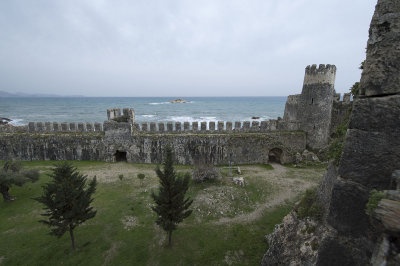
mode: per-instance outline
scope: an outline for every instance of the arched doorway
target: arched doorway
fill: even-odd
[[[281,149],[277,148],[274,148],[270,150],[268,156],[269,162],[272,162],[281,163],[281,158],[283,151]]]
[[[127,162],[127,152],[125,151],[121,151],[117,150],[114,155],[115,157],[115,161],[118,162]]]

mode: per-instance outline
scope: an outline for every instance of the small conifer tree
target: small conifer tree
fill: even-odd
[[[58,237],[59,238],[64,235],[65,232],[69,231],[73,249],[75,249],[75,239],[73,229],[87,220],[92,218],[97,214],[90,205],[93,201],[92,196],[96,189],[96,176],[89,183],[87,188],[85,189],[87,182],[87,177],[79,173],[73,165],[67,162],[65,162],[55,166],[50,175],[52,182],[46,184],[43,188],[43,194],[35,200],[45,205],[46,212],[41,216],[49,217],[47,219],[39,221],[47,225],[51,228],[50,234]]]
[[[171,148],[166,148],[166,156],[164,164],[163,171],[158,167],[156,169],[156,173],[159,178],[160,184],[159,190],[157,194],[152,191],[152,197],[156,204],[152,209],[157,213],[158,217],[156,221],[156,224],[162,227],[168,234],[168,245],[171,245],[171,239],[172,233],[177,227],[178,223],[180,223],[192,213],[192,210],[188,210],[193,201],[189,198],[185,199],[185,195],[189,187],[190,175],[188,174],[182,177],[177,176],[174,170],[173,163],[173,156]]]

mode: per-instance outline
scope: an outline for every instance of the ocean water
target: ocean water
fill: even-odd
[[[168,102],[177,98],[165,97],[84,97],[80,98],[0,98],[0,117],[4,117],[12,119],[12,124],[17,125],[25,125],[29,122],[44,122],[48,121],[65,122],[102,122],[107,120],[107,115],[106,110],[112,108],[134,108],[137,122],[157,122],[178,121],[182,122],[205,121],[251,121],[274,119],[278,117],[283,117],[284,108],[287,97],[189,97],[184,99],[189,103],[170,103]],[[252,119],[252,117],[260,117],[260,119]]]

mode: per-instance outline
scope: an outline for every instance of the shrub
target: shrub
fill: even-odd
[[[15,200],[13,196],[9,194],[9,190],[13,184],[14,185],[21,186],[27,182],[36,182],[39,178],[39,173],[37,170],[33,169],[22,171],[22,164],[18,161],[6,161],[3,166],[0,170],[0,194],[2,194],[4,202],[9,202]]]
[[[137,178],[140,180],[141,186],[145,177],[145,174],[141,173],[140,172],[137,176]]]
[[[366,213],[370,216],[371,216],[378,205],[380,201],[380,200],[384,198],[386,194],[382,191],[378,191],[374,189],[370,191],[370,195],[368,203],[366,205]]]
[[[194,167],[192,174],[192,178],[196,181],[201,182],[209,180],[218,179],[220,178],[220,173],[218,168],[217,168],[213,165],[198,165]]]
[[[122,181],[123,180],[124,176],[123,174],[119,174],[118,178]]]
[[[347,131],[351,109],[351,107],[347,112],[346,116],[343,121],[337,128],[335,134],[334,132],[334,137],[331,141],[328,148],[328,158],[332,160],[336,166],[339,165],[345,140],[345,136]]]
[[[312,218],[319,221],[322,219],[323,214],[323,210],[317,200],[317,196],[316,189],[308,189],[305,194],[301,200],[299,205],[297,209],[297,214],[298,218],[302,219],[308,217]]]

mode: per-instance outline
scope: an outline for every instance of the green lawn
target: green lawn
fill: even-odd
[[[80,172],[89,173],[89,178],[96,174],[99,181],[93,205],[97,211],[97,215],[75,230],[77,250],[72,251],[69,235],[65,234],[60,240],[48,234],[49,228],[38,222],[41,218],[42,206],[31,198],[41,195],[41,186],[51,179],[47,176],[55,162],[24,162],[24,166],[39,169],[41,174],[39,182],[26,184],[22,187],[13,186],[10,193],[17,198],[14,202],[8,203],[0,202],[0,265],[229,265],[258,265],[268,247],[264,236],[272,231],[274,226],[290,211],[291,205],[287,203],[274,208],[265,210],[260,217],[248,224],[235,223],[213,224],[222,217],[232,217],[234,212],[252,212],[260,201],[265,201],[274,194],[272,185],[260,177],[260,173],[270,172],[269,167],[253,166],[245,171],[248,184],[245,188],[240,188],[229,182],[228,177],[223,177],[222,181],[198,184],[192,182],[189,194],[193,199],[201,193],[220,193],[225,190],[231,193],[224,198],[217,198],[223,204],[228,204],[233,212],[223,215],[218,213],[204,214],[212,211],[211,207],[198,204],[200,211],[196,210],[172,235],[173,246],[166,247],[165,234],[154,222],[156,216],[151,209],[152,202],[150,197],[151,191],[157,188],[158,181],[154,171],[155,165],[118,164],[99,162],[73,162]],[[136,177],[137,173],[147,174],[142,185]],[[177,166],[176,171],[191,171],[188,166]],[[120,173],[124,174],[123,180],[117,179]],[[259,172],[252,174],[252,168],[257,168]],[[232,195],[238,197],[229,201]],[[315,171],[324,172],[316,167]],[[248,196],[243,200],[243,194]],[[293,175],[291,168],[289,174]]]

